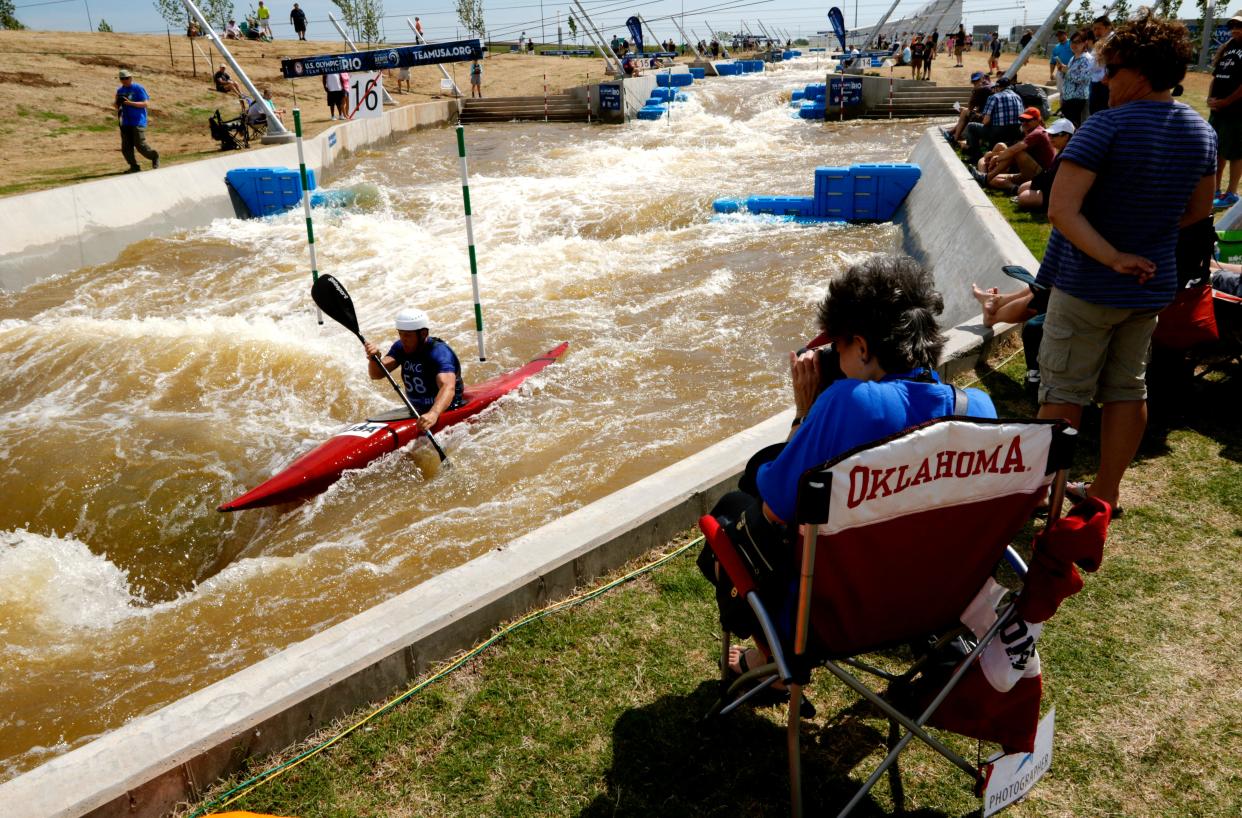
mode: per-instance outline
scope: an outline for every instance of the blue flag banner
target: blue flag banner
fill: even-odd
[[[843,51],[847,50],[846,41],[846,32],[843,14],[839,7],[832,7],[827,15],[834,31],[840,42]]]
[[[444,63],[475,60],[483,57],[482,42],[478,39],[471,39],[342,54],[283,59],[281,63],[282,73],[285,78],[291,79],[345,72],[373,71],[396,68],[421,66]]]
[[[632,16],[626,20],[626,25],[631,35],[636,51],[642,54],[643,48],[643,41],[641,21],[636,16]]]

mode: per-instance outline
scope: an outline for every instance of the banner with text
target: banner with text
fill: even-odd
[[[282,74],[286,78],[291,79],[345,72],[372,71],[407,67],[415,67],[454,62],[462,62],[483,58],[482,42],[478,39],[470,39],[348,53],[285,59],[281,61]]]
[[[642,24],[637,16],[632,16],[626,20],[626,24],[634,44],[634,50],[641,54],[643,50]]]

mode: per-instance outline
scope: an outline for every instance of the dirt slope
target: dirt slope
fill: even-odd
[[[0,51],[4,56],[0,79],[0,195],[8,195],[117,174],[124,171],[113,105],[119,67],[129,68],[152,97],[148,140],[166,165],[214,155],[219,145],[210,139],[207,120],[217,108],[228,119],[241,110],[235,97],[214,91],[211,76],[221,60],[207,39],[196,39],[196,77],[188,38],[173,35],[170,48],[169,37],[125,34],[0,31]],[[330,124],[320,81],[316,78],[287,81],[280,74],[281,57],[341,52],[341,42],[283,40],[270,43],[229,42],[230,49],[257,86],[271,85],[278,107],[292,109],[295,91],[302,108],[305,133],[313,136]],[[605,76],[602,60],[502,54],[486,60],[483,89],[488,96],[542,94],[545,71],[550,93]],[[441,74],[435,66],[412,70],[412,93],[393,96],[399,106],[439,98]],[[468,62],[446,66],[461,88],[468,91]]]

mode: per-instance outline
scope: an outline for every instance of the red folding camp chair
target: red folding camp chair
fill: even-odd
[[[727,712],[779,678],[789,689],[788,740],[792,813],[801,816],[799,723],[802,688],[809,681],[811,665],[821,665],[890,719],[889,754],[839,815],[849,814],[888,769],[900,805],[900,780],[895,760],[912,738],[917,737],[983,785],[981,771],[923,728],[938,723],[938,710],[971,669],[975,675],[992,669],[978,660],[1002,631],[1000,656],[1027,670],[1024,711],[1032,742],[1039,709],[1038,660],[1030,637],[1015,646],[1014,637],[1026,637],[1027,626],[1010,600],[991,623],[1002,589],[992,576],[1006,560],[1022,578],[1027,566],[1009,546],[1052,486],[1050,519],[1059,519],[1075,432],[1063,421],[995,420],[949,417],[932,421],[852,451],[803,474],[799,486],[796,517],[802,534],[795,616],[791,601],[763,600],[741,556],[715,518],[705,515],[699,524],[719,562],[755,614],[774,661],[737,679],[714,712]],[[934,646],[904,674],[887,673],[854,657],[905,644],[926,644],[929,633],[939,636]],[[1078,586],[1037,599],[1045,617],[1082,584],[1072,564],[1062,561],[1052,582]],[[911,682],[936,677],[934,692],[919,700],[912,717],[890,701]],[[931,673],[938,651],[963,635],[978,643],[958,642],[970,653],[951,671]],[[953,730],[1007,744],[1026,744],[1028,728],[995,731],[985,722],[983,736],[946,723]],[[1106,504],[1095,502],[1097,566],[1110,511]],[[888,694],[880,696],[846,670],[847,666],[876,676],[889,684]],[[963,613],[983,607],[988,612],[984,626],[963,627]],[[727,681],[727,653],[730,637],[724,633],[722,667]],[[941,711],[971,712],[952,699]],[[1031,574],[1047,581],[1044,559]],[[972,678],[958,693],[975,696]]]

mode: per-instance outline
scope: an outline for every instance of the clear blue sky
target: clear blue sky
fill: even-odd
[[[828,29],[826,13],[832,2],[821,7],[791,0],[581,0],[598,25],[619,34],[628,15],[641,12],[651,23],[658,37],[679,37],[670,23],[656,19],[685,11],[686,26],[707,37],[705,18],[721,30],[738,30],[742,21],[758,33],[757,19],[800,36]],[[88,15],[95,25],[104,17],[116,32],[163,32],[165,24],[149,0],[15,0],[18,18],[30,28],[88,31]],[[486,0],[483,13],[490,33],[501,39],[515,39],[522,30],[539,39],[542,19],[547,39],[555,41],[558,10],[566,38],[569,32],[564,22],[572,3],[534,0]],[[404,17],[419,15],[430,39],[453,38],[458,23],[453,0],[385,0],[385,33],[388,41],[399,42],[409,39]],[[1054,8],[1054,0],[1033,0],[1025,5],[1019,0],[966,0],[963,13],[967,24],[1036,25]],[[892,0],[838,0],[849,26],[874,24]],[[338,9],[328,0],[298,0],[310,19],[309,29],[312,39],[327,39],[333,31],[326,15],[330,10],[339,19]],[[287,17],[293,0],[273,0],[269,3],[278,40],[292,36]],[[926,0],[901,0],[894,17],[917,10]],[[257,4],[257,0],[239,0],[234,7],[240,17]],[[1106,7],[1102,1],[1092,4],[1097,11]],[[1194,13],[1188,4],[1184,13]],[[1228,7],[1221,3],[1218,14]]]

